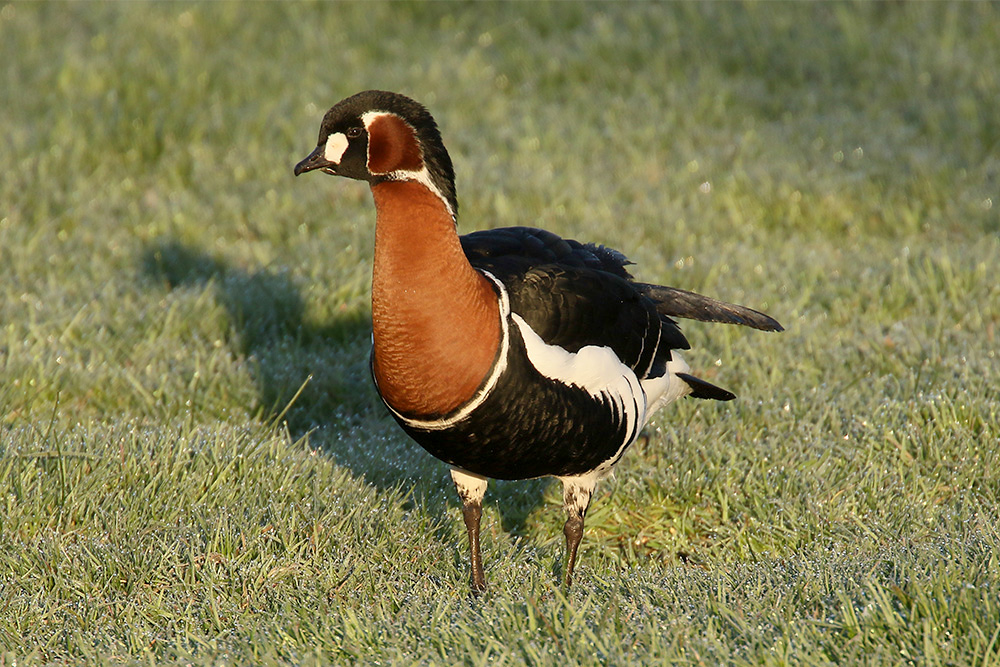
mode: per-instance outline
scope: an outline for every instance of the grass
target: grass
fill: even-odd
[[[0,664],[495,664],[1000,665],[1000,344],[1000,126],[995,4],[400,4],[13,4],[0,10],[0,437]],[[767,310],[787,327],[780,336],[688,322],[692,367],[741,396],[734,404],[681,403],[659,414],[591,505],[577,583],[569,594],[557,587],[562,551],[559,488],[547,481],[491,484],[483,526],[490,594],[468,599],[464,533],[445,467],[408,442],[379,406],[367,375],[373,208],[364,186],[318,176],[293,180],[290,167],[311,149],[323,110],[344,96],[372,86],[406,92],[431,106],[456,163],[463,230],[526,223],[620,248],[637,262],[637,275]]]

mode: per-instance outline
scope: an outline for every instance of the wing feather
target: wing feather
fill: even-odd
[[[547,345],[558,345],[570,353],[590,345],[609,348],[641,378],[657,378],[665,373],[671,350],[689,349],[689,345],[673,317],[742,325],[768,331],[782,331],[781,325],[765,313],[672,287],[635,282],[626,267],[632,264],[621,252],[601,245],[580,243],[541,229],[526,227],[510,227],[474,232],[461,237],[463,248],[471,264],[496,276],[507,288],[512,312],[517,313]],[[721,399],[722,393],[710,396],[715,388],[706,383],[693,387],[695,392]]]

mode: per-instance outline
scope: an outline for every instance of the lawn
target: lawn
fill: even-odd
[[[773,4],[12,3],[0,11],[0,664],[373,664],[1000,665],[1000,48],[1000,6],[988,3]],[[378,402],[367,371],[374,210],[365,185],[316,175],[294,179],[291,167],[314,147],[321,114],[340,98],[369,87],[401,91],[430,106],[456,163],[462,231],[523,223],[619,248],[636,261],[635,275],[765,310],[787,327],[781,335],[686,321],[694,372],[739,394],[726,405],[687,400],[663,410],[594,498],[573,589],[559,587],[563,546],[560,488],[549,480],[490,485],[482,540],[490,592],[478,601],[468,597],[465,533],[446,467],[408,441]]]

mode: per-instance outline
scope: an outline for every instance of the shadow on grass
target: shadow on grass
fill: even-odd
[[[169,241],[148,249],[141,259],[142,273],[171,289],[212,285],[216,297],[227,311],[231,327],[227,341],[252,361],[262,419],[273,418],[286,408],[299,390],[304,388],[283,417],[294,436],[312,429],[326,425],[346,408],[360,408],[359,384],[366,367],[370,322],[363,313],[348,312],[338,316],[334,321],[317,324],[306,320],[304,303],[299,289],[287,274],[265,270],[250,273],[175,241]]]
[[[141,273],[170,289],[212,285],[216,299],[225,307],[232,326],[228,341],[251,361],[263,420],[273,419],[287,409],[282,418],[294,439],[309,433],[309,443],[378,488],[397,488],[409,493],[413,503],[439,516],[451,505],[458,505],[445,467],[402,433],[375,393],[368,369],[371,334],[370,316],[365,312],[344,312],[328,322],[310,322],[299,287],[284,273],[265,270],[250,273],[174,240],[148,248],[141,258]],[[546,479],[527,482],[492,484],[489,495],[500,510],[502,529],[522,535],[528,515],[540,504]]]

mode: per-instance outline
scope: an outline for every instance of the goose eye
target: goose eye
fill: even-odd
[[[363,129],[359,127],[350,127],[346,132],[346,136],[349,138],[357,138],[362,135]]]

